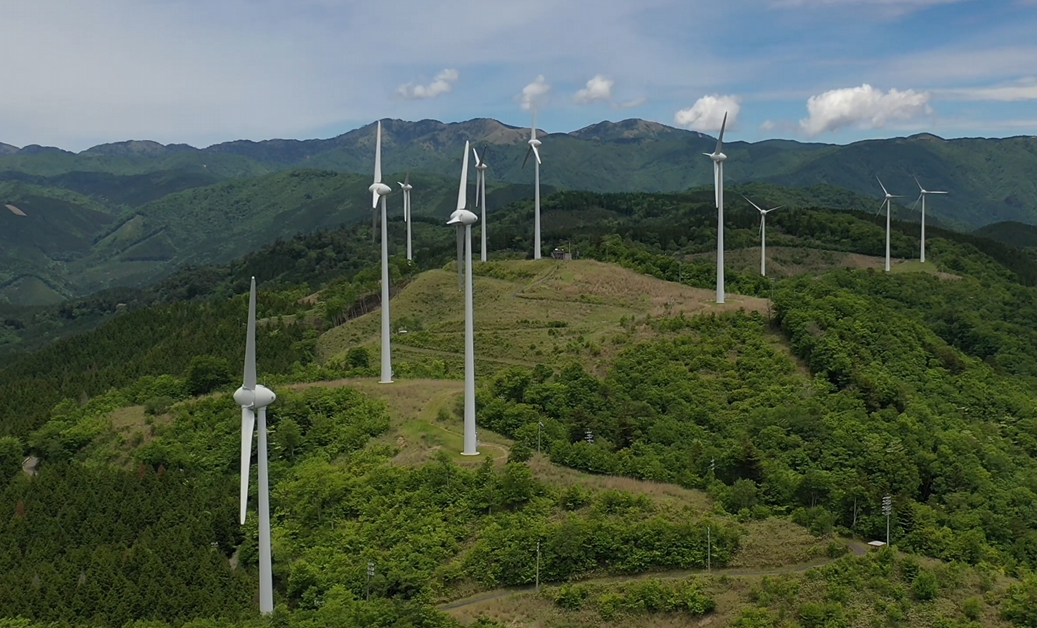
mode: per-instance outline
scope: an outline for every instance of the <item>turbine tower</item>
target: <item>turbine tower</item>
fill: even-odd
[[[535,158],[535,206],[534,229],[534,259],[538,260],[541,259],[541,240],[540,217],[540,177],[539,168],[542,162],[537,147],[542,144],[536,137],[536,111],[535,106],[532,110],[532,115],[533,119],[531,129],[531,137],[528,141],[529,148],[526,153],[523,163],[523,168],[532,153]]]
[[[713,153],[703,153],[713,161],[714,167],[715,199],[718,214],[717,271],[716,303],[721,304],[725,303],[724,272],[724,248],[723,195],[723,164],[727,157],[722,151],[723,138],[726,125],[727,112],[725,112],[716,147]]]
[[[392,383],[391,353],[390,340],[390,307],[388,253],[387,214],[385,196],[391,193],[391,188],[382,182],[381,169],[381,121],[377,121],[377,127],[374,181],[369,188],[372,194],[372,208],[377,210],[380,200],[381,234],[381,372],[380,383]]]
[[[765,246],[765,219],[767,214],[781,207],[780,206],[764,210],[758,206],[749,199],[743,195],[744,199],[760,212],[761,220],[760,226],[761,242],[761,276],[766,276],[766,270],[765,263],[766,259]]]
[[[481,160],[473,145],[472,151],[475,158],[477,175],[476,201],[477,206],[481,208],[481,227],[480,231],[481,243],[481,262],[487,262],[487,251],[486,201],[485,190],[485,185],[486,171],[488,167],[485,160],[488,150],[484,148],[483,159]]]
[[[901,198],[901,195],[893,195],[888,192],[878,177],[876,177],[885,195],[884,202],[886,209],[886,226],[885,249],[885,271],[890,272],[890,240],[891,218],[891,198]]]
[[[411,215],[411,191],[413,186],[409,184],[409,172],[408,172],[403,183],[397,182],[403,191],[404,207],[404,219],[406,226],[406,259],[412,262],[412,238]]]
[[[460,228],[464,227],[465,269],[465,350],[464,419],[464,443],[462,455],[478,455],[476,431],[475,404],[474,328],[471,235],[472,225],[478,221],[477,215],[466,209],[467,201],[467,180],[469,156],[469,142],[466,141],[458,199],[457,208],[450,218],[447,224],[456,226],[460,234]]]
[[[925,202],[927,194],[946,194],[949,192],[943,191],[930,191],[923,188],[917,178],[918,177],[913,177],[920,190],[920,194],[918,198],[915,202],[916,205],[920,199],[921,203],[921,232],[920,255],[920,262],[925,263]]]
[[[266,408],[276,400],[276,395],[269,389],[257,383],[255,335],[256,323],[256,286],[254,276],[251,280],[248,314],[243,384],[233,395],[235,402],[242,407],[242,431],[240,473],[240,523],[244,524],[246,517],[253,431],[258,418],[258,543],[260,582],[260,610],[263,615],[273,613],[273,594],[267,446]]]

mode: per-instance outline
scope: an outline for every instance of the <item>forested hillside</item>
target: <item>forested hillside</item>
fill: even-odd
[[[733,204],[725,231],[731,252],[749,252],[728,271],[729,308],[711,303],[715,217],[710,189],[675,195],[559,193],[544,199],[545,243],[578,252],[578,260],[527,262],[532,205],[522,200],[490,215],[491,264],[476,263],[478,406],[482,460],[460,458],[458,340],[452,230],[432,218],[415,223],[415,264],[401,258],[403,224],[391,221],[396,384],[375,385],[378,266],[368,222],[282,240],[227,265],[187,269],[148,289],[81,300],[58,316],[104,322],[95,329],[6,360],[0,379],[0,542],[0,626],[74,625],[313,626],[681,625],[706,620],[720,626],[1033,626],[1037,562],[1037,264],[1025,251],[976,236],[933,228],[924,265],[917,262],[917,222],[894,221],[892,274],[876,271],[886,222],[870,213],[814,208],[780,210],[768,218],[768,250],[799,252],[778,277],[759,277],[757,212]],[[256,517],[236,525],[240,414],[230,396],[240,378],[247,281],[259,277],[258,371],[279,396],[270,410],[274,572],[277,612],[272,620],[257,618]],[[886,538],[881,499],[891,495],[890,549],[860,557],[864,541]],[[795,193],[756,184],[740,189],[762,203],[786,202]],[[10,319],[5,324],[18,339],[43,321]],[[28,455],[40,458],[34,476],[20,468]],[[542,592],[500,590],[532,584],[539,574]]]

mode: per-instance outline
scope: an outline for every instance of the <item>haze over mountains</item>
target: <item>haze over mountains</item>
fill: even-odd
[[[47,302],[113,285],[138,285],[164,275],[184,263],[224,262],[277,238],[368,218],[367,197],[374,138],[372,124],[330,139],[233,141],[202,148],[137,140],[99,145],[78,153],[34,145],[19,148],[0,143],[0,207],[10,203],[26,216],[0,208],[0,298],[22,303]],[[918,192],[911,175],[917,175],[927,188],[951,191],[931,206],[932,219],[967,229],[1007,220],[1037,223],[1037,137],[944,140],[926,133],[909,137],[836,145],[780,140],[726,143],[728,185],[756,181],[794,187],[829,184],[875,199],[874,209],[861,199],[859,210],[878,209],[876,175],[909,206]],[[548,187],[605,192],[674,192],[712,183],[711,163],[702,154],[715,148],[714,137],[632,118],[619,122],[603,122],[569,133],[539,134],[544,142],[543,182]],[[454,191],[457,162],[466,139],[488,153],[491,210],[531,193],[532,171],[521,167],[529,131],[487,118],[458,122],[384,120],[384,169],[393,177],[412,172],[415,216],[444,216]],[[399,213],[395,199],[390,199],[390,213]]]

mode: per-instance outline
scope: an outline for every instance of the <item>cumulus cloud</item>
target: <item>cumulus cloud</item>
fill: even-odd
[[[719,132],[726,112],[729,126],[734,124],[737,119],[740,109],[740,97],[733,95],[708,95],[701,98],[691,107],[677,111],[674,117],[674,121],[677,126],[703,132]]]
[[[808,118],[800,120],[800,126],[807,134],[812,136],[828,131],[834,131],[844,127],[853,126],[866,129],[883,127],[888,120],[907,120],[933,112],[928,103],[931,97],[930,93],[911,90],[901,91],[891,89],[885,93],[866,84],[857,87],[838,89],[812,96],[807,100]]]
[[[614,81],[601,75],[596,75],[586,83],[586,87],[577,91],[574,97],[575,103],[582,104],[598,101],[611,101],[612,96],[611,91]]]
[[[776,125],[771,119],[766,119],[759,127],[759,131],[769,131],[774,129]]]
[[[531,83],[525,86],[517,98],[523,110],[530,110],[532,106],[542,104],[550,90],[551,86],[546,81],[544,75],[538,75],[536,79]]]
[[[451,92],[454,85],[459,79],[459,73],[457,69],[448,69],[443,70],[436,75],[431,83],[427,85],[415,84],[413,82],[401,85],[397,89],[398,95],[407,100],[415,100],[435,98],[443,94]]]

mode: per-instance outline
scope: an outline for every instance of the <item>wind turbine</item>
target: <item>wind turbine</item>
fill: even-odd
[[[920,190],[920,194],[915,203],[916,205],[920,199],[921,201],[921,233],[920,256],[920,262],[925,263],[925,197],[929,194],[946,194],[949,192],[943,191],[930,191],[923,188],[917,178],[918,177],[913,177]]]
[[[541,259],[540,199],[540,179],[539,168],[542,162],[537,147],[542,144],[536,137],[536,109],[532,108],[532,116],[531,137],[528,141],[529,148],[526,153],[523,163],[523,168],[532,153],[535,158],[535,206],[534,239],[534,259]]]
[[[722,151],[723,137],[726,124],[727,113],[725,112],[716,147],[713,153],[703,153],[713,161],[714,167],[715,200],[718,211],[717,269],[716,303],[721,304],[725,302],[724,274],[723,189],[723,164],[727,157]]]
[[[890,272],[890,240],[891,218],[891,198],[901,198],[901,195],[893,195],[888,192],[878,177],[876,177],[885,195],[883,203],[886,205],[886,228],[885,251],[885,271]]]
[[[481,209],[481,261],[486,263],[487,259],[486,195],[485,197],[485,185],[486,171],[488,167],[485,160],[488,150],[484,148],[483,159],[481,160],[473,145],[472,151],[475,158],[477,175],[476,202]]]
[[[466,209],[467,201],[467,183],[469,156],[469,142],[466,140],[459,190],[457,209],[452,214],[447,224],[457,226],[459,234],[462,226],[464,226],[465,270],[465,350],[464,419],[464,446],[462,455],[478,455],[476,432],[475,404],[474,329],[472,263],[471,254],[471,235],[472,225],[478,221],[477,215]]]
[[[765,219],[767,214],[782,207],[780,206],[764,210],[758,206],[749,199],[743,195],[743,198],[759,211],[761,216],[760,230],[761,238],[761,276],[766,276],[765,267],[766,254],[765,253]]]
[[[382,182],[381,169],[381,121],[377,121],[377,127],[374,181],[369,188],[372,194],[372,209],[378,208],[380,199],[381,234],[381,372],[380,383],[392,383],[390,335],[390,308],[388,254],[387,213],[385,196],[391,193],[391,188]]]
[[[413,187],[409,183],[409,172],[408,172],[403,183],[398,183],[403,191],[404,205],[404,218],[406,225],[407,240],[406,253],[406,260],[412,261],[411,212],[410,194]]]
[[[240,523],[244,524],[246,517],[253,431],[258,418],[258,513],[259,517],[258,544],[260,578],[260,612],[267,615],[273,612],[272,570],[266,418],[266,408],[276,400],[276,395],[269,389],[257,383],[255,356],[256,300],[256,286],[254,276],[251,281],[248,314],[243,384],[233,395],[235,402],[242,407],[242,431],[240,473]]]

